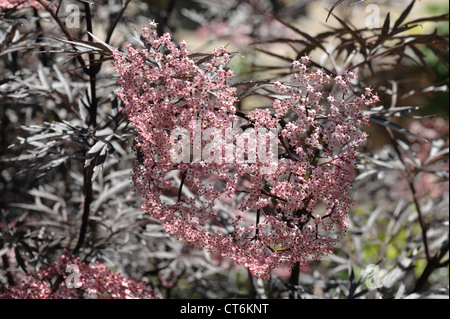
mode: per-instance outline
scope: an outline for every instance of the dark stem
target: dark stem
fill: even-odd
[[[97,158],[94,158],[89,165],[84,167],[84,197],[85,195],[81,227],[77,244],[73,251],[75,255],[81,248],[83,246],[88,227],[90,211],[90,204],[92,203],[93,199],[92,178]],[[94,128],[97,126],[97,114],[98,102],[96,94],[96,75],[100,70],[101,64],[95,65],[95,56],[92,52],[88,54],[89,64],[88,62],[89,67],[84,67],[83,70],[89,76],[90,88],[90,92],[91,94],[88,108],[89,116],[90,126]],[[88,41],[93,41],[92,32],[93,34],[92,17],[89,2],[84,4],[85,11]]]
[[[91,94],[89,106],[90,124],[92,127],[96,127],[97,123],[96,116],[97,118],[97,111],[98,103],[96,93],[96,75],[100,69],[100,65],[95,65],[95,56],[92,52],[88,54],[89,64],[89,69],[85,73],[89,76],[90,86],[90,92]],[[90,4],[86,2],[84,6],[85,6],[85,11],[87,28],[88,36],[88,41],[92,42],[93,38],[91,34],[93,33],[92,18],[90,8]]]
[[[300,263],[296,262],[294,266],[292,267],[291,271],[291,275],[289,279],[289,284],[290,288],[289,293],[289,298],[292,299],[298,299],[299,297],[297,287],[298,287],[300,272]]]
[[[182,190],[186,176],[186,172],[185,170],[182,174],[179,188],[177,201],[180,201],[182,193]]]
[[[113,22],[108,31],[105,42],[108,43],[109,43],[113,33],[118,23],[122,17],[124,12],[131,0],[126,0],[126,1],[122,7],[121,11],[119,13]]]
[[[92,203],[93,199],[92,178],[97,158],[94,158],[89,165],[84,168],[84,194],[85,198],[82,219],[82,223],[78,240],[77,244],[73,251],[73,254],[77,254],[77,253],[83,245],[87,231],[89,219],[90,211],[90,204]]]
[[[260,219],[261,209],[258,209],[256,215],[256,224],[255,237],[258,237],[259,233],[259,229],[258,226],[260,222]]]
[[[447,267],[449,263],[449,259],[443,262],[440,262],[441,259],[445,257],[445,256],[449,251],[449,241],[447,240],[442,246],[439,254],[435,254],[434,257],[428,260],[427,264],[424,270],[421,275],[416,282],[413,292],[417,292],[423,289],[427,284],[430,276],[434,270],[438,268]]]

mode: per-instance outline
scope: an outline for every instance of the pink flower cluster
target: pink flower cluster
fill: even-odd
[[[255,161],[232,162],[225,160],[212,162],[192,157],[190,162],[177,163],[171,160],[171,149],[176,143],[171,132],[181,127],[187,132],[192,142],[195,138],[195,123],[200,123],[202,129],[214,128],[220,132],[226,132],[243,115],[234,110],[238,99],[236,90],[228,84],[235,79],[232,72],[225,67],[231,57],[222,46],[209,55],[189,55],[185,41],[176,46],[168,33],[158,38],[155,23],[151,23],[150,28],[144,27],[142,35],[147,48],[139,50],[127,44],[128,54],[114,52],[114,67],[120,75],[118,82],[121,87],[117,94],[124,103],[123,110],[137,130],[137,147],[141,156],[135,161],[133,179],[137,191],[146,200],[142,208],[164,224],[167,231],[194,246],[233,260],[249,268],[253,275],[267,278],[275,267],[286,265],[291,266],[297,262],[304,264],[325,254],[331,253],[340,233],[348,228],[346,216],[352,201],[348,193],[354,178],[356,165],[355,154],[367,137],[361,128],[369,121],[359,108],[379,101],[369,88],[359,96],[354,96],[350,89],[350,82],[357,76],[351,71],[333,78],[319,70],[312,72],[308,69],[309,57],[291,63],[294,70],[289,83],[274,82],[273,86],[279,93],[273,103],[274,115],[268,110],[256,109],[246,116],[244,125],[255,130],[263,128],[271,130],[256,139],[246,138],[247,145],[235,152],[258,148],[257,140],[270,139],[270,132],[277,131],[276,140],[285,153],[275,157],[270,156],[263,161],[259,152]],[[217,149],[225,159],[228,147],[237,145],[237,135],[223,134]],[[336,92],[325,97],[323,91],[324,85],[334,85]],[[284,120],[287,115],[295,119],[289,121]],[[201,146],[208,142],[201,138]]]
[[[51,266],[41,268],[38,272],[28,276],[20,286],[8,287],[6,293],[0,294],[0,299],[77,299],[81,297],[85,298],[114,299],[152,299],[156,298],[156,293],[144,283],[135,281],[112,272],[103,265],[98,263],[91,265],[82,262],[79,258],[71,257],[67,255],[61,255],[58,260]]]
[[[0,13],[2,10],[9,9],[16,7],[20,9],[28,4],[35,8],[42,8],[42,6],[38,1],[32,0],[0,0]]]

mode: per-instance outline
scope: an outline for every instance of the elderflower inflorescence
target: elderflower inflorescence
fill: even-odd
[[[123,101],[123,111],[137,130],[136,145],[138,155],[134,165],[133,183],[145,200],[142,208],[165,225],[167,231],[194,246],[233,260],[249,268],[253,275],[267,278],[274,267],[285,265],[304,264],[331,252],[338,239],[337,233],[346,231],[348,224],[346,216],[352,201],[348,193],[355,177],[356,161],[356,150],[365,142],[366,136],[362,129],[369,121],[359,108],[377,102],[379,98],[369,90],[357,97],[352,96],[349,83],[357,76],[350,71],[333,78],[319,70],[313,72],[308,69],[309,58],[305,56],[291,64],[294,70],[289,83],[274,82],[273,86],[280,94],[273,102],[274,115],[268,110],[255,109],[247,115],[245,125],[248,129],[244,131],[236,124],[243,115],[234,108],[238,100],[236,89],[228,84],[235,77],[226,66],[231,57],[222,46],[209,55],[189,55],[185,41],[175,45],[168,33],[160,37],[156,33],[156,24],[152,23],[141,32],[147,48],[139,50],[127,45],[128,53],[113,52],[114,68],[120,74],[118,82],[121,87],[116,95]],[[326,85],[333,85],[333,80],[339,94],[325,96],[322,89]],[[288,115],[294,119],[288,122],[284,119]],[[278,156],[278,146],[285,152]]]
[[[50,266],[41,268],[37,273],[30,274],[21,285],[7,288],[6,293],[0,294],[0,299],[77,299],[81,297],[86,298],[111,299],[156,299],[156,293],[143,282],[137,282],[133,280],[114,273],[101,264],[87,264],[83,262],[78,258],[67,255],[60,255],[58,260]]]

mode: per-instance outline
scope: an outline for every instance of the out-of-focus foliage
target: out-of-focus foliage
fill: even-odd
[[[335,2],[271,0],[196,1],[121,1],[117,0],[87,1],[64,0],[43,2],[47,7],[8,7],[0,11],[0,168],[0,291],[19,284],[25,275],[49,265],[67,248],[87,263],[100,261],[111,269],[148,284],[160,297],[185,298],[267,297],[276,298],[448,298],[448,233],[448,6],[429,5],[422,1],[403,2],[388,13],[380,12],[380,26],[358,26],[346,10],[385,2],[363,1],[352,6],[346,2]],[[276,269],[270,281],[252,278],[246,271],[228,261],[193,248],[167,235],[163,227],[140,210],[141,199],[133,192],[130,181],[131,168],[135,152],[133,145],[134,130],[121,112],[119,100],[115,97],[116,77],[109,64],[111,49],[128,43],[139,44],[138,29],[152,19],[158,21],[161,32],[169,31],[180,36],[195,33],[188,45],[195,47],[192,39],[199,37],[204,45],[220,40],[229,42],[243,57],[236,56],[232,65],[243,82],[237,87],[250,93],[241,102],[241,110],[269,105],[264,83],[290,74],[290,62],[306,54],[312,56],[313,66],[335,75],[354,68],[360,75],[354,85],[355,94],[369,86],[382,97],[380,106],[365,111],[371,116],[370,141],[359,155],[359,176],[352,190],[356,203],[349,215],[350,230],[333,255],[300,269],[298,282],[290,269]],[[309,9],[323,5],[322,16],[309,16]],[[75,7],[79,9],[80,26],[74,28],[76,13]],[[297,27],[304,20],[314,24],[309,28]]]

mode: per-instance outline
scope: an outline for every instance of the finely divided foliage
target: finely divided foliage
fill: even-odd
[[[227,298],[231,297],[282,298],[397,298],[448,297],[448,116],[422,116],[440,110],[440,97],[448,98],[448,13],[408,19],[420,3],[398,1],[403,8],[398,14],[384,13],[379,27],[354,25],[352,16],[340,17],[347,4],[338,0],[318,20],[329,28],[316,34],[298,25],[318,2],[271,0],[219,0],[167,1],[165,10],[155,5],[156,1],[73,1],[80,10],[72,14],[66,10],[71,0],[0,0],[0,101],[1,107],[0,298]],[[196,52],[194,40],[178,40],[177,28],[184,28],[185,18],[195,21],[198,37],[226,41],[227,45],[213,43],[214,49]],[[433,110],[420,106],[430,97]],[[75,27],[66,19],[80,19],[80,27]],[[365,7],[364,0],[351,8]]]

